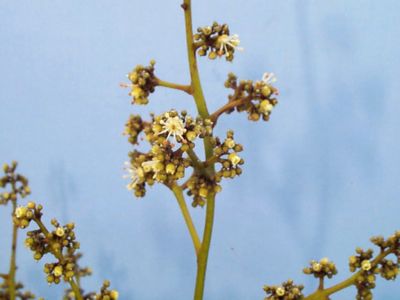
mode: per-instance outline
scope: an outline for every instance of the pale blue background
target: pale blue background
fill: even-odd
[[[400,1],[378,1],[252,0],[244,1],[209,0],[194,2],[194,23],[196,27],[210,24],[214,20],[230,23],[232,32],[240,35],[245,52],[237,54],[235,62],[201,60],[200,68],[211,111],[226,102],[227,91],[222,87],[227,73],[233,70],[240,78],[259,79],[266,70],[276,72],[281,99],[269,123],[248,123],[244,114],[227,116],[218,125],[217,133],[222,136],[227,128],[236,128],[236,140],[245,145],[244,174],[238,180],[225,182],[223,191],[218,197],[214,236],[210,258],[205,299],[218,300],[263,299],[262,284],[276,284],[290,277],[307,285],[307,293],[314,289],[316,282],[301,274],[301,270],[310,259],[327,256],[337,262],[340,272],[336,281],[348,276],[347,260],[357,246],[369,247],[368,237],[381,233],[387,235],[399,228],[400,144],[398,133],[400,126],[399,82],[400,78]],[[191,100],[178,92],[159,89],[148,108],[132,107],[126,91],[117,86],[137,63],[146,64],[152,58],[157,60],[157,74],[164,79],[184,83],[188,81],[182,12],[177,1],[14,1],[0,0],[0,159],[2,163],[15,159],[20,161],[20,171],[29,176],[33,193],[31,198],[45,205],[46,220],[56,216],[62,222],[74,220],[84,253],[83,264],[92,266],[95,274],[84,282],[88,290],[98,290],[103,279],[110,279],[121,295],[121,299],[191,299],[195,272],[195,261],[191,243],[176,203],[165,187],[159,186],[152,188],[145,199],[137,200],[125,189],[122,167],[130,147],[122,133],[124,124],[130,113],[153,111],[159,113],[170,108],[194,107]],[[34,263],[27,249],[20,247],[18,252],[19,266],[18,276],[35,293],[48,299],[60,299],[63,286],[46,286],[41,263]],[[8,269],[10,228],[8,208],[0,208],[0,271]],[[379,281],[375,299],[400,299],[400,283]],[[337,295],[332,299],[354,299],[354,289]],[[198,226],[202,223],[203,210],[193,210]]]

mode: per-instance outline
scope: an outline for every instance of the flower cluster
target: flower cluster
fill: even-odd
[[[242,80],[238,83],[237,77],[232,73],[230,73],[224,87],[233,89],[234,93],[230,95],[228,104],[231,104],[226,112],[231,113],[235,108],[238,112],[245,111],[248,113],[248,120],[257,121],[261,118],[265,121],[268,121],[273,108],[278,102],[274,95],[278,95],[278,90],[272,86],[275,79],[274,75],[271,73],[265,73],[262,79],[254,82],[251,80]]]
[[[220,182],[222,178],[233,178],[238,175],[242,174],[242,170],[239,166],[244,164],[244,160],[236,153],[243,151],[243,147],[241,144],[237,144],[234,139],[234,135],[233,131],[228,131],[225,139],[222,143],[219,138],[215,138],[214,158],[213,158],[216,162],[220,164],[221,168],[216,172],[216,178],[217,182]]]
[[[127,172],[126,176],[130,181],[127,186],[128,190],[133,190],[136,197],[144,197],[146,190],[146,184],[150,186],[157,182],[169,185],[185,176],[185,169],[193,164],[193,162],[186,153],[194,148],[196,138],[203,138],[212,134],[212,123],[209,119],[204,120],[199,117],[194,119],[184,111],[180,113],[172,110],[157,116],[152,115],[152,122],[145,122],[138,116],[131,116],[127,124],[125,131],[132,143],[137,145],[139,133],[143,132],[146,140],[150,143],[151,149],[146,154],[136,150],[129,153],[130,161],[126,163],[125,168]]]
[[[226,61],[232,61],[234,57],[235,50],[243,50],[239,47],[240,41],[238,35],[230,35],[229,28],[227,24],[219,24],[215,22],[210,26],[202,27],[197,29],[197,32],[194,36],[194,40],[197,52],[200,56],[205,56],[208,52],[208,56],[211,60],[217,57],[225,56]]]
[[[106,280],[106,282],[105,280],[101,289],[100,294],[98,294],[92,299],[97,300],[117,300],[119,296],[119,295],[118,291],[114,290],[110,290],[108,289],[110,286],[110,282]]]
[[[127,76],[131,83],[130,85],[123,84],[120,86],[132,88],[129,94],[132,98],[132,104],[136,104],[143,105],[148,104],[149,100],[148,101],[148,96],[153,93],[157,84],[157,80],[154,74],[154,69],[155,61],[151,60],[149,66],[137,65]]]
[[[35,295],[28,291],[21,291],[24,287],[22,283],[18,283],[15,285],[16,293],[16,298],[20,300],[31,300],[36,299]],[[8,280],[5,279],[3,283],[0,283],[0,299],[8,300],[9,299],[9,295],[8,291],[9,289]],[[43,300],[42,298],[38,298],[38,300]]]
[[[80,245],[75,239],[74,224],[70,223],[62,227],[55,219],[51,220],[51,224],[55,227],[53,231],[48,231],[41,221],[42,212],[42,205],[37,205],[33,202],[29,202],[26,206],[20,206],[15,211],[13,220],[16,225],[21,228],[26,228],[33,219],[39,226],[39,229],[30,231],[27,233],[27,237],[24,244],[34,253],[33,256],[35,260],[40,260],[45,254],[50,253],[54,255],[57,259],[58,262],[46,264],[43,271],[47,274],[47,279],[48,283],[59,283],[63,279],[68,282],[75,274],[73,270],[76,270],[74,253],[76,249],[79,249]]]
[[[221,191],[221,186],[207,176],[202,174],[193,174],[186,184],[188,189],[187,194],[193,198],[192,202],[192,206],[195,207],[199,206],[202,207],[206,204],[206,199],[209,194],[213,193],[217,193]]]
[[[7,191],[0,193],[0,204],[6,204],[10,201],[17,201],[18,195],[23,198],[30,194],[30,187],[28,186],[28,182],[27,178],[19,174],[15,173],[17,166],[17,162],[13,161],[10,165],[6,164],[3,166],[4,176],[0,178],[0,188],[5,188],[9,185],[11,187],[10,191]]]
[[[138,140],[139,134],[143,131],[144,127],[144,125],[143,121],[140,116],[141,115],[130,115],[129,119],[125,125],[125,129],[123,134],[128,136],[128,140],[132,145],[136,145],[138,144]]]
[[[322,278],[326,277],[331,278],[335,275],[337,274],[337,269],[334,263],[327,258],[322,258],[319,262],[314,260],[311,261],[309,267],[304,268],[303,271],[306,274],[310,274],[314,275],[315,278]]]
[[[281,285],[279,286],[264,286],[264,288],[263,288],[267,295],[267,297],[265,297],[265,300],[299,300],[303,298],[302,290],[304,289],[303,285],[295,285],[292,280],[288,280]]]

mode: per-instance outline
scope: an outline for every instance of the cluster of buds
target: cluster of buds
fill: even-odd
[[[230,35],[229,28],[227,24],[219,24],[215,21],[211,26],[201,27],[197,29],[197,33],[194,36],[194,40],[195,46],[197,50],[198,55],[203,56],[207,56],[207,52],[210,59],[214,59],[217,57],[225,56],[226,61],[232,61],[234,57],[235,50],[243,50],[239,47],[240,41],[238,35]]]
[[[217,138],[215,138],[215,146],[214,151],[215,161],[219,163],[221,167],[216,173],[216,178],[217,182],[220,182],[222,178],[233,178],[238,175],[242,174],[242,170],[239,166],[244,164],[244,160],[236,153],[243,151],[243,147],[241,144],[237,144],[234,139],[234,135],[233,131],[227,131],[226,139],[222,142]]]
[[[138,144],[138,140],[139,134],[143,131],[144,127],[144,123],[140,115],[130,115],[129,119],[125,125],[125,129],[123,134],[128,136],[128,140],[132,145],[136,145]]]
[[[11,190],[0,193],[0,204],[6,204],[10,201],[16,201],[19,195],[23,198],[30,194],[30,189],[28,185],[28,181],[27,178],[19,174],[15,173],[17,166],[17,162],[13,161],[10,165],[4,163],[3,169],[4,173],[5,173],[3,177],[0,177],[0,188],[5,188],[10,185]]]
[[[210,120],[205,120],[199,117],[194,119],[184,111],[180,113],[173,110],[157,116],[152,116],[152,122],[145,122],[138,116],[132,116],[128,122],[125,131],[128,135],[131,142],[135,144],[138,140],[138,136],[143,132],[146,140],[150,143],[151,149],[147,153],[143,153],[136,150],[129,153],[130,159],[125,168],[128,174],[126,176],[130,181],[126,188],[133,191],[137,197],[144,197],[146,190],[146,185],[150,186],[157,182],[169,185],[185,176],[185,169],[194,163],[185,153],[192,150],[195,146],[195,138],[204,138],[212,134],[212,124]]]
[[[375,275],[377,271],[376,265],[373,265],[371,260],[373,257],[373,250],[371,249],[364,250],[358,247],[356,250],[356,255],[350,256],[349,261],[350,272],[355,272],[356,270],[360,270],[360,273],[355,282],[355,285],[357,289],[357,293],[356,300],[367,300],[372,299],[372,290],[376,285],[375,283],[376,279]]]
[[[129,95],[132,96],[132,104],[136,104],[143,105],[148,104],[149,100],[148,99],[150,93],[153,93],[157,84],[157,80],[154,74],[154,68],[155,62],[153,59],[148,66],[137,65],[127,76],[131,83],[130,85],[125,84],[121,84],[122,87],[127,87],[131,88]]]
[[[193,208],[198,206],[203,207],[206,203],[206,199],[209,194],[213,193],[217,193],[221,191],[221,186],[214,181],[209,179],[206,175],[196,174],[190,178],[186,184],[188,189],[187,194],[193,198],[192,204]]]
[[[278,94],[278,90],[272,86],[276,79],[273,73],[264,73],[262,80],[255,81],[249,80],[242,80],[238,83],[237,77],[232,73],[230,73],[224,87],[233,89],[234,93],[229,96],[229,103],[234,104],[227,112],[232,112],[235,108],[238,112],[245,111],[248,113],[248,119],[252,121],[258,121],[261,117],[264,121],[268,121],[273,108],[278,102],[274,96]]]
[[[303,285],[295,285],[292,280],[288,280],[281,285],[279,286],[264,286],[264,288],[263,288],[267,295],[268,296],[263,299],[266,300],[299,300],[303,298],[303,296],[302,291],[304,287]]]
[[[306,274],[310,274],[314,275],[315,278],[322,278],[326,277],[331,278],[335,275],[337,274],[337,269],[335,264],[327,258],[322,258],[319,262],[314,260],[311,261],[309,267],[304,268],[303,271]]]
[[[41,221],[42,212],[42,205],[37,205],[33,202],[29,202],[26,206],[21,206],[16,208],[13,219],[15,223],[19,228],[26,228],[33,219],[38,224],[39,229],[27,232],[27,237],[24,244],[34,253],[33,256],[35,260],[40,260],[45,254],[50,253],[54,255],[58,261],[54,263],[45,264],[44,271],[47,275],[47,279],[48,283],[59,283],[61,279],[68,281],[75,275],[76,265],[75,266],[76,259],[74,256],[75,251],[81,246],[76,240],[73,223],[69,223],[62,227],[57,220],[53,219],[50,223],[54,226],[54,230],[49,231]]]
[[[106,280],[106,282],[105,280],[101,289],[100,294],[96,294],[94,300],[117,300],[119,296],[119,295],[118,291],[114,290],[110,290],[108,289],[110,286],[110,282]]]
[[[173,151],[171,143],[167,143],[162,146],[154,145],[148,153],[142,153],[138,151],[129,152],[130,162],[126,162],[126,166],[125,168],[128,173],[125,177],[130,181],[127,186],[128,190],[133,190],[136,197],[144,197],[146,190],[146,184],[150,186],[157,182],[163,183],[168,185],[171,183],[184,177],[185,173],[185,168],[191,164],[188,159],[184,158],[181,151]]]
[[[27,202],[29,203],[25,206],[18,206],[15,210],[13,217],[13,221],[16,226],[22,229],[28,227],[32,219],[36,217],[36,218],[40,218],[41,216],[41,211],[43,207],[41,205],[37,205],[33,202]]]
[[[22,283],[18,282],[15,286],[16,292],[16,299],[23,300],[31,300],[36,299],[35,295],[32,293],[28,291],[21,291],[24,287]],[[3,283],[0,283],[0,299],[8,300],[9,298],[9,287],[8,280],[5,279]],[[38,300],[43,300],[43,298],[38,298]]]

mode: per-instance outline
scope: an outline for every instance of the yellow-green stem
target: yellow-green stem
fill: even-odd
[[[17,241],[18,227],[14,224],[13,223],[12,232],[12,243],[11,252],[10,267],[9,272],[7,277],[8,281],[8,286],[9,296],[10,300],[15,300],[16,298],[16,279],[15,281],[16,273],[16,255]],[[16,200],[12,200],[12,215],[13,217],[15,212],[16,206]]]
[[[188,228],[190,235],[192,239],[196,254],[197,256],[200,250],[201,244],[199,237],[188,209],[186,204],[182,190],[178,185],[173,185],[171,188],[177,200],[179,205],[186,224]]]
[[[77,276],[75,276],[68,281],[69,285],[70,283],[71,288],[74,293],[75,297],[76,300],[83,300],[79,286],[76,282],[76,279],[73,278]],[[35,217],[34,216],[33,220],[38,226],[43,233],[47,236],[50,233],[44,224],[43,224],[41,220]],[[52,254],[61,262],[65,261],[62,252],[58,251],[52,251]],[[51,249],[53,248],[52,246]]]
[[[184,0],[182,7],[184,11],[185,19],[186,36],[188,59],[190,71],[192,90],[198,112],[201,117],[205,119],[209,117],[209,115],[200,80],[195,53],[196,49],[193,43],[193,34],[191,8],[191,0]],[[215,194],[211,193],[207,198],[205,223],[204,228],[202,244],[198,255],[197,268],[196,284],[194,296],[194,300],[199,300],[203,299],[205,281],[208,257],[210,246],[213,226],[215,203]],[[213,148],[210,137],[206,137],[204,140],[204,147],[206,159],[213,157]],[[208,175],[212,179],[215,173],[214,165],[207,167]]]
[[[168,88],[179,90],[183,91],[189,94],[192,94],[192,90],[191,85],[183,85],[169,82],[161,80],[157,78],[156,81],[158,86],[162,86]]]

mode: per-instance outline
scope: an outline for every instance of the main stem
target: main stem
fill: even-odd
[[[201,85],[197,64],[195,52],[195,48],[193,44],[193,36],[191,8],[191,0],[184,0],[182,7],[184,9],[187,47],[188,59],[190,71],[192,92],[199,115],[204,119],[209,118],[209,114],[203,92]],[[205,281],[208,257],[211,241],[213,225],[215,204],[215,193],[211,193],[207,198],[205,224],[203,235],[203,239],[197,259],[197,267],[196,284],[194,296],[194,300],[199,300],[203,299]],[[206,159],[213,157],[213,149],[210,137],[206,137],[204,140],[204,147]],[[214,165],[212,165],[207,168],[210,176],[213,177],[215,173]]]
[[[10,300],[15,300],[16,298],[16,284],[15,280],[16,270],[16,255],[17,239],[18,227],[14,224],[13,223],[12,234],[12,245],[11,252],[10,267],[8,277],[8,287]],[[14,215],[16,207],[16,200],[15,200],[11,202],[13,206],[12,209],[13,215]]]

